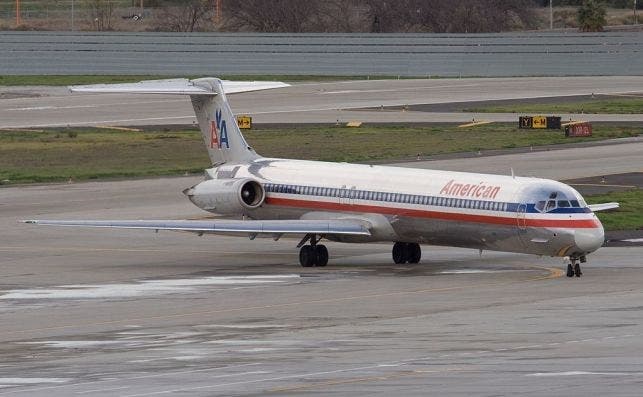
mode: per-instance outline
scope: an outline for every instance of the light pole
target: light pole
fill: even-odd
[[[222,0],[215,0],[215,7],[214,22],[217,26],[219,24],[221,20],[222,6]]]
[[[20,26],[21,22],[20,13],[21,15],[20,8],[20,0],[16,0],[16,27]]]
[[[71,0],[71,30],[73,31],[75,30],[74,21],[75,14],[74,9],[74,0]]]
[[[635,0],[633,1],[634,9],[634,23],[637,24],[638,24],[637,6],[637,0]]]
[[[550,30],[554,29],[553,28],[553,0],[549,0],[549,4],[550,20]]]

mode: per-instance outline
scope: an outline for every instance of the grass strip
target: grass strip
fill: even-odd
[[[77,180],[172,175],[200,172],[210,165],[199,130],[170,130],[128,131],[121,129],[75,128],[41,130],[0,131],[0,184],[65,181],[70,178]],[[626,125],[594,124],[594,136],[586,138],[565,138],[562,131],[542,130],[519,130],[514,123],[484,125],[461,129],[454,125],[396,126],[368,125],[357,128],[326,126],[299,126],[275,128],[257,128],[244,133],[249,143],[263,156],[330,161],[364,162],[412,159],[419,154],[423,156],[460,152],[473,152],[497,149],[523,147],[637,136],[643,133],[643,125]]]
[[[554,103],[511,104],[501,105],[492,105],[463,109],[464,112],[487,113],[519,113],[528,115],[541,114],[558,114],[562,113],[581,114],[585,113],[594,114],[598,113],[603,114],[638,114],[643,112],[643,97],[612,97],[606,98],[601,97],[587,101],[577,101]]]
[[[643,229],[643,190],[638,189],[621,192],[613,192],[606,194],[586,197],[586,201],[590,204],[594,204],[612,202],[619,202],[620,208],[614,210],[598,212],[597,215],[606,230],[610,231],[621,230],[638,230]]]

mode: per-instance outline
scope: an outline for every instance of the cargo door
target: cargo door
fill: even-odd
[[[517,223],[519,230],[526,230],[526,217],[527,205],[525,204],[519,204],[518,206],[516,215]]]
[[[517,229],[517,233],[520,240],[523,244],[526,244],[527,231],[526,220],[527,205],[522,203],[518,205],[516,215]]]

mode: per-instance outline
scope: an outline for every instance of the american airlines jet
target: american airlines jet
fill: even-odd
[[[617,203],[587,205],[580,194],[568,185],[552,180],[483,174],[270,158],[262,157],[252,149],[243,137],[224,93],[242,92],[284,87],[288,84],[272,82],[230,82],[212,78],[147,81],[138,83],[70,87],[76,92],[162,94],[178,94],[190,97],[212,164],[205,172],[205,180],[183,191],[198,208],[229,218],[209,220],[31,220],[26,223],[45,225],[186,231],[200,234],[225,234],[278,239],[283,236],[299,237],[299,262],[304,267],[328,265],[329,253],[322,240],[356,243],[393,242],[392,259],[396,264],[420,262],[421,244],[450,246],[570,258],[566,276],[581,276],[580,262],[586,262],[586,256],[601,247],[604,241],[604,230],[594,212],[618,207]]]

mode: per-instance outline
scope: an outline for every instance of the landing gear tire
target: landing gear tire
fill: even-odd
[[[323,267],[327,265],[329,257],[329,254],[327,249],[325,245],[317,245],[312,248],[314,248],[315,258],[315,265],[321,267]]]
[[[394,263],[397,264],[402,264],[406,263],[406,243],[398,242],[396,242],[393,247],[392,251],[392,255]]]
[[[311,245],[303,245],[300,250],[299,259],[301,266],[306,267],[310,267],[314,266],[316,259],[316,253],[314,249]]]
[[[574,268],[570,262],[567,267],[567,277],[573,277],[574,275]]]
[[[574,267],[574,273],[576,277],[581,277],[582,274],[580,264],[578,263],[576,263]]]
[[[421,256],[421,249],[418,243],[410,243],[396,242],[393,247],[392,252],[392,257],[395,264],[402,264],[406,263],[415,264],[420,262]]]
[[[418,264],[421,258],[421,249],[418,243],[410,243],[407,245],[408,253],[407,260],[408,258],[408,263],[413,264]]]

